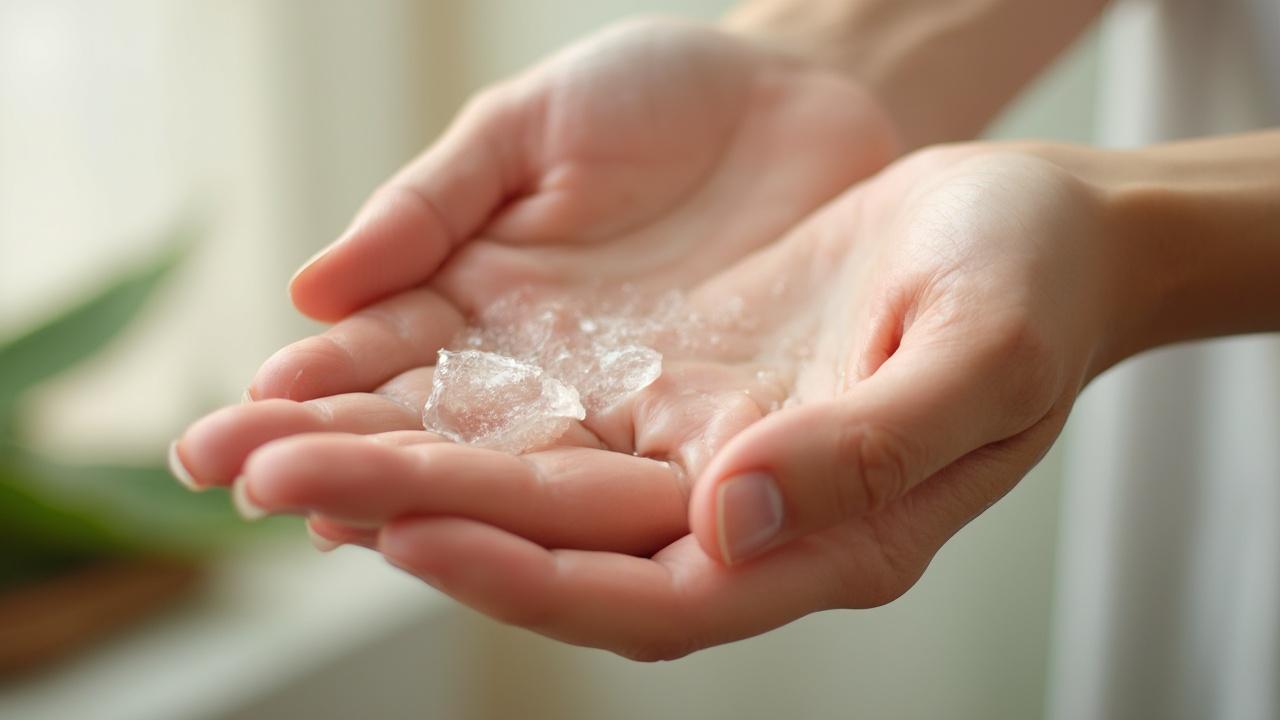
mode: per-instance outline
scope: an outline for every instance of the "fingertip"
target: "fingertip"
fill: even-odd
[[[289,282],[289,296],[299,311],[312,318],[327,322],[334,322],[377,300],[426,282],[447,256],[454,245],[453,232],[424,194],[393,182],[374,194],[345,235],[304,264]]]
[[[796,454],[809,452],[814,446],[822,443],[829,432],[834,421],[832,415],[833,403],[814,403],[779,410],[748,426],[728,441],[708,466],[708,474],[723,478],[753,469],[767,468]]]
[[[307,521],[308,529],[313,538],[318,538],[317,549],[322,549],[329,546],[355,545],[371,549],[376,549],[379,526],[371,527],[362,527],[336,520],[327,516],[312,514]]]
[[[181,485],[194,492],[201,492],[208,489],[198,483],[187,468],[180,455],[179,444],[180,440],[173,440],[168,449],[167,462],[170,473]]]
[[[259,487],[258,495],[270,496],[274,504],[278,503],[276,487],[281,481],[288,482],[292,470],[298,470],[297,464],[293,460],[297,454],[294,450],[299,438],[293,436],[287,436],[278,439],[270,440],[252,450],[244,460],[242,468],[243,476],[252,476]]]
[[[326,259],[332,249],[332,246],[323,250],[305,263],[290,279],[287,288],[289,300],[298,311],[309,318],[320,322],[334,323],[359,309],[360,305],[343,293],[343,285],[333,283]]]
[[[234,507],[243,519],[247,521],[256,521],[266,517],[271,513],[254,496],[249,488],[248,478],[243,476],[232,482],[232,499]]]
[[[712,460],[691,494],[689,524],[700,546],[707,555],[726,565],[734,565],[756,557],[794,536],[797,529],[787,516],[791,504],[786,495],[787,490],[795,490],[795,468],[798,458],[812,464],[814,454],[823,444],[832,421],[829,407],[817,404],[779,411],[746,428],[727,442]]]
[[[278,351],[268,358],[258,370],[250,386],[252,396],[259,399],[274,398],[302,401],[338,394],[347,390],[355,380],[354,360],[347,351],[325,335],[316,335],[296,342]]]
[[[274,510],[306,510],[328,512],[352,504],[349,492],[342,492],[357,483],[372,492],[366,482],[371,471],[376,478],[379,455],[369,455],[386,447],[367,442],[364,438],[340,433],[308,433],[284,437],[268,442],[253,450],[244,463],[244,474],[253,478],[255,498]],[[358,507],[348,507],[356,517],[360,515]],[[354,462],[346,461],[350,457],[359,458]]]
[[[362,440],[338,433],[314,433],[305,435],[284,437],[267,443],[255,449],[245,461],[243,472],[233,483],[233,498],[242,515],[251,520],[265,514],[305,514],[341,509],[344,503],[339,491],[347,477],[346,472],[333,473],[333,458],[343,456],[348,448],[359,445]],[[352,527],[362,526],[372,531],[376,523],[334,517],[333,523],[341,521]]]
[[[171,458],[177,460],[177,467],[171,466],[174,471],[185,471],[191,478],[191,482],[200,487],[227,486],[239,475],[247,457],[254,449],[284,434],[320,430],[323,423],[313,412],[301,404],[286,400],[275,399],[222,408],[194,422],[173,450]]]
[[[344,544],[344,543],[326,536],[320,533],[313,522],[307,521],[306,528],[309,540],[315,549],[322,553],[327,553],[331,552]]]

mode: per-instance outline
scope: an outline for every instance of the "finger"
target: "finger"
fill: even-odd
[[[1036,423],[1051,410],[1061,380],[1038,352],[1028,350],[1021,335],[1007,340],[997,332],[998,342],[971,337],[948,343],[906,344],[868,378],[859,382],[835,400],[784,410],[745,430],[726,445],[696,486],[691,507],[690,524],[705,549],[728,564],[738,562],[797,537],[881,509],[930,476],[973,450],[1013,436]]]
[[[329,397],[301,403],[284,400],[270,400],[223,408],[197,421],[176,441],[171,454],[174,472],[196,489],[229,485],[240,474],[245,460],[253,450],[273,440],[300,433],[339,432],[363,434],[415,429],[423,435],[420,415],[412,409],[382,397],[364,394],[354,394]]]
[[[321,333],[294,343],[277,352],[264,363],[253,380],[249,392],[253,399],[278,398],[304,400],[350,392],[366,392],[408,369],[435,364],[437,353],[463,326],[464,320],[454,307],[432,290],[424,288],[405,292],[361,311]]]
[[[355,545],[376,550],[377,538],[380,528],[357,527],[324,516],[314,515],[307,519],[307,532],[312,543],[320,552],[329,552],[342,545]]]
[[[925,482],[867,522],[855,520],[779,547],[746,565],[727,567],[705,554],[691,535],[681,539],[650,560],[612,553],[546,549],[515,535],[474,521],[450,518],[400,520],[382,528],[377,546],[390,561],[460,601],[502,621],[522,626],[566,642],[608,649],[634,659],[674,659],[697,649],[755,635],[821,609],[875,607],[896,599],[917,581],[942,543],[1001,496],[1036,463],[1061,428],[1066,413],[1046,419],[1014,439],[974,452]]]
[[[447,442],[394,446],[348,435],[300,435],[271,443],[254,452],[244,467],[243,491],[257,508],[270,513],[319,514],[337,521],[367,527],[410,515],[464,516],[492,524],[554,547],[601,548],[627,552],[651,553],[687,532],[687,488],[684,477],[667,463],[604,450],[561,447],[520,456]]]
[[[559,640],[611,650],[636,659],[671,659],[698,649],[758,634],[821,609],[876,607],[902,596],[920,577],[939,546],[999,498],[1037,462],[1061,428],[1066,412],[1043,421],[1014,439],[974,452],[926,481],[873,519],[851,521],[774,549],[751,563],[730,568],[711,558],[687,535],[649,560],[610,553],[547,549],[499,529],[463,519],[403,519],[383,527],[377,546],[390,561],[464,603],[505,622],[526,627]]]
[[[453,249],[468,240],[506,199],[526,184],[527,169],[520,139],[524,134],[519,103],[496,90],[479,95],[461,112],[444,136],[430,149],[398,173],[369,199],[345,234],[301,269],[291,282],[292,301],[304,313],[322,321],[334,321],[371,302],[426,281]]]
[[[670,459],[695,478],[719,449],[730,438],[780,405],[786,394],[786,379],[774,372],[758,366],[692,362],[664,363],[663,372],[656,381],[603,412],[588,418],[584,424],[610,448],[643,456]]]
[[[817,610],[833,607],[840,597],[827,557],[807,547],[786,548],[749,566],[728,569],[707,557],[687,535],[653,559],[597,551],[549,550],[504,530],[465,518],[402,519],[383,527],[377,547],[392,562],[454,598],[501,621],[524,627],[565,642],[608,649],[636,660],[674,659],[698,649],[758,634]]]

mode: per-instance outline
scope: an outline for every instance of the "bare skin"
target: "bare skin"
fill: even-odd
[[[1091,378],[1135,351],[1131,329],[1148,323],[1157,302],[1125,273],[1132,252],[1133,180],[1095,184],[1096,152],[1020,149],[973,145],[915,154],[832,201],[781,239],[695,286],[695,297],[741,296],[769,330],[790,330],[799,317],[816,339],[814,355],[789,388],[800,404],[765,416],[761,403],[779,388],[752,387],[735,359],[683,365],[595,427],[579,428],[561,446],[517,457],[446,443],[414,426],[431,370],[413,370],[376,391],[298,403],[273,399],[223,411],[192,428],[183,442],[209,443],[223,425],[245,441],[250,418],[273,431],[301,417],[314,426],[291,437],[253,445],[239,484],[248,501],[266,511],[306,513],[322,538],[369,545],[452,596],[492,615],[566,641],[606,647],[633,658],[669,657],[764,631],[818,609],[877,606],[907,591],[945,540],[1009,490],[1040,459],[1057,435],[1078,392]],[[717,526],[717,488],[747,470],[771,473],[786,500],[785,525],[750,563],[733,556]],[[779,274],[800,280],[785,298],[752,291]]]
[[[581,283],[619,280],[689,285],[773,239],[844,188],[887,164],[898,153],[893,128],[877,102],[859,85],[824,66],[709,28],[676,22],[648,21],[622,24],[567,49],[524,74],[482,93],[463,111],[441,141],[374,194],[346,235],[295,276],[291,290],[298,308],[317,319],[338,320],[371,301],[429,281],[440,296],[459,311],[470,311],[517,282]],[[325,394],[281,386],[266,372],[254,380],[255,397]]]
[[[294,278],[294,302],[314,318],[335,319],[374,303],[269,359],[250,387],[254,402],[220,410],[191,426],[176,446],[181,469],[200,487],[231,485],[249,511],[303,513],[322,544],[361,543],[482,613],[561,639],[644,659],[667,658],[766,631],[818,609],[882,605],[907,591],[945,540],[1015,485],[1054,441],[1080,388],[1108,366],[1158,343],[1273,326],[1274,291],[1259,268],[1274,267],[1275,189],[1268,158],[1280,157],[1274,134],[1197,151],[1174,147],[1135,164],[1135,157],[1060,147],[966,145],[918,151],[858,185],[891,156],[898,140],[872,95],[827,67],[689,26],[634,25],[570,51],[473,103],[444,140],[375,195],[346,237]],[[665,367],[663,378],[624,405],[570,430],[557,446],[518,457],[447,443],[421,429],[420,410],[431,382],[430,361],[468,315],[516,282],[570,289],[602,280],[681,288],[709,307],[740,297],[757,327],[733,343]],[[767,476],[780,498],[777,532],[744,545],[724,488],[751,474]],[[1205,321],[1192,328],[1161,321],[1213,297],[1226,297],[1235,326]],[[769,348],[807,337],[813,352],[801,361],[780,360]],[[1204,171],[1204,161],[1226,154],[1248,173]],[[1156,258],[1195,258],[1196,273]],[[1234,239],[1205,250],[1203,236]],[[762,366],[784,381],[761,380]],[[1190,222],[1197,233],[1169,232]]]

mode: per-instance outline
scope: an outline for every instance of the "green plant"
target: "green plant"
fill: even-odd
[[[23,418],[19,399],[29,389],[99,352],[131,322],[192,246],[192,232],[176,232],[171,242],[154,259],[37,327],[0,343],[0,589],[101,559],[134,555],[190,556],[203,553],[244,532],[245,526],[218,494],[194,495],[174,482],[160,460],[138,465],[70,464],[32,450],[23,441]]]

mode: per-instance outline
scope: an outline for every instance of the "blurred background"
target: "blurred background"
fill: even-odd
[[[369,190],[434,138],[466,94],[621,16],[644,12],[715,18],[729,0],[271,0],[0,0],[0,345],[0,428],[16,440],[0,462],[0,505],[15,497],[0,551],[0,719],[59,718],[432,718],[869,717],[1027,718],[1041,716],[1045,701],[1060,475],[1056,451],[1008,497],[949,543],[917,587],[889,608],[814,616],[762,637],[661,665],[640,665],[501,627],[454,605],[359,550],[314,554],[295,522],[247,531],[226,512],[225,494],[185,495],[158,474],[166,444],[187,422],[216,405],[235,402],[262,358],[314,328],[291,311],[283,289],[295,266],[338,234]],[[992,134],[1088,141],[1093,137],[1097,42],[1087,37],[1000,120]]]

